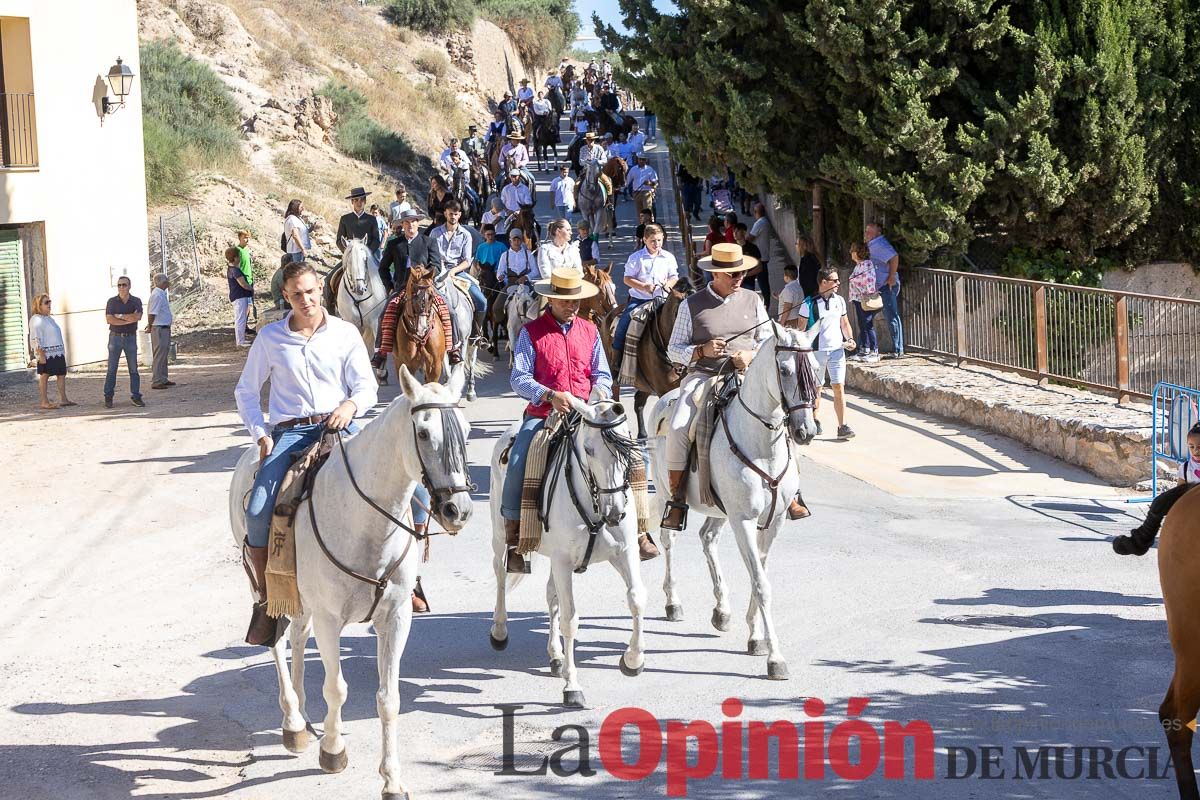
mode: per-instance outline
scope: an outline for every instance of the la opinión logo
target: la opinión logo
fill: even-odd
[[[934,779],[935,738],[931,725],[926,721],[884,722],[881,731],[861,717],[871,699],[857,696],[848,700],[847,719],[834,726],[816,719],[825,715],[826,703],[811,697],[803,705],[806,722],[741,720],[745,705],[737,698],[728,698],[720,705],[724,719],[716,725],[707,721],[662,720],[643,708],[627,707],[613,711],[601,723],[598,740],[599,763],[605,772],[623,781],[641,781],[665,766],[667,797],[686,797],[689,781],[709,778],[718,773],[723,780],[799,780],[823,780],[830,773],[839,778],[861,782],[877,773],[882,763],[884,778],[895,780],[911,777],[923,780]],[[582,725],[561,725],[553,731],[552,738],[564,746],[544,759],[538,767],[516,770],[514,754],[514,717],[521,705],[501,704],[503,727],[502,769],[496,775],[547,775],[592,777],[598,773],[591,765],[591,734]],[[906,752],[911,748],[912,770],[907,770]],[[628,738],[633,757],[626,759],[625,742]]]

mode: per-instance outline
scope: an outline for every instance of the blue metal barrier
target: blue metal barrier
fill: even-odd
[[[1163,382],[1155,384],[1152,400],[1152,499],[1158,495],[1158,464],[1160,460],[1166,460],[1177,466],[1189,457],[1186,440],[1188,431],[1200,418],[1200,390]]]

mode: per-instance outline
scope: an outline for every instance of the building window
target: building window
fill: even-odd
[[[31,51],[28,18],[0,17],[0,168],[29,168],[38,166],[38,154],[36,136],[36,122]]]

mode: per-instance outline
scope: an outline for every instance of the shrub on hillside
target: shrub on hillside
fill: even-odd
[[[573,0],[480,0],[481,13],[507,33],[524,62],[532,68],[556,65],[560,56],[569,48],[579,30],[579,16],[575,13]]]
[[[319,89],[319,94],[330,98],[339,117],[335,133],[335,144],[340,151],[353,158],[372,163],[382,163],[402,167],[409,166],[414,162],[416,153],[404,136],[385,127],[367,114],[367,101],[364,95],[348,86],[331,82]]]
[[[237,132],[239,113],[236,103],[223,82],[208,66],[182,53],[173,42],[147,42],[140,49],[145,167],[147,195],[152,203],[186,192],[189,174],[197,167],[220,165],[236,159],[239,150]]]
[[[414,65],[423,72],[431,74],[438,78],[444,77],[449,68],[449,60],[447,54],[443,52],[432,50],[425,50],[414,59]]]
[[[390,0],[384,11],[385,18],[396,25],[413,29],[426,33],[440,33],[445,31],[469,28],[473,24],[475,17],[475,4],[469,0]]]

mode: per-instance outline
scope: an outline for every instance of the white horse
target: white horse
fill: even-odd
[[[459,333],[462,358],[462,365],[465,370],[465,395],[468,401],[476,401],[475,376],[481,365],[478,359],[478,346],[471,334],[473,326],[474,306],[471,297],[448,280],[438,284],[436,288],[446,300],[453,329]]]
[[[725,422],[717,421],[710,454],[711,483],[726,510],[702,504],[694,472],[688,484],[688,505],[705,518],[699,533],[713,582],[716,601],[711,623],[720,631],[728,630],[730,618],[728,594],[717,557],[716,540],[725,519],[729,521],[751,580],[751,594],[746,617],[750,632],[747,650],[752,655],[768,654],[768,678],[783,680],[789,676],[771,612],[771,588],[766,569],[767,555],[779,531],[790,501],[800,488],[799,473],[789,437],[805,445],[816,435],[811,406],[817,390],[809,359],[810,343],[804,333],[774,325],[774,336],[763,342],[747,369],[738,396],[724,409]],[[651,413],[649,428],[655,435],[654,477],[660,520],[668,478],[665,460],[665,435],[671,407],[678,397],[678,388],[660,398]],[[666,564],[664,582],[667,619],[675,622],[684,618],[672,568],[672,550],[677,532],[661,529]],[[776,483],[773,490],[764,475]]]
[[[573,398],[570,405],[578,416],[577,429],[553,464],[547,464],[549,505],[544,532],[537,552],[550,559],[551,573],[546,587],[549,616],[548,652],[551,674],[564,679],[563,703],[569,707],[582,707],[585,703],[573,654],[580,620],[572,588],[575,571],[597,561],[607,561],[619,572],[627,588],[627,600],[632,618],[632,635],[618,665],[626,676],[638,676],[644,667],[642,624],[646,595],[640,572],[637,523],[628,478],[630,458],[640,458],[635,441],[628,437],[624,410],[620,404],[606,398],[590,405]],[[493,452],[491,506],[493,530],[493,564],[497,588],[496,605],[489,635],[492,648],[503,651],[508,645],[506,587],[516,586],[522,576],[506,574],[507,549],[500,497],[507,469],[500,456],[515,436],[519,422],[498,441]]]
[[[607,204],[612,198],[607,196],[601,181],[602,171],[600,164],[595,161],[589,161],[584,165],[582,177],[579,184],[578,199],[578,208],[584,219],[589,222],[593,234],[598,237],[602,232],[607,233],[611,244],[615,227],[607,211]]]
[[[509,355],[509,368],[512,369],[513,365],[515,348],[519,334],[523,326],[537,318],[539,303],[537,298],[527,283],[518,285],[510,292],[505,303],[506,321],[508,337]]]
[[[447,386],[420,383],[402,366],[398,377],[403,391],[379,416],[334,451],[315,479],[310,502],[301,505],[296,518],[296,574],[304,613],[292,619],[290,638],[292,658],[290,679],[283,637],[272,649],[279,680],[284,746],[293,753],[305,751],[314,732],[305,712],[304,651],[312,627],[325,670],[324,695],[328,708],[320,748],[319,766],[327,772],[340,772],[348,765],[340,712],[347,698],[347,686],[340,669],[340,635],[346,624],[371,621],[376,631],[379,684],[376,707],[382,724],[383,745],[380,772],[384,779],[383,800],[406,800],[409,796],[401,785],[399,755],[399,664],[411,626],[411,593],[416,581],[423,544],[395,523],[406,519],[414,489],[421,480],[431,489],[433,515],[449,531],[458,532],[468,520],[472,509],[465,446],[470,427],[457,407],[463,386],[463,371],[456,368]],[[241,546],[246,529],[243,501],[250,489],[258,460],[258,448],[251,446],[239,460],[233,476],[230,495],[230,517],[235,541]]]
[[[378,328],[384,311],[388,294],[379,275],[377,265],[364,239],[349,239],[343,254],[343,271],[336,297],[337,315],[358,327],[369,352],[373,352]]]

